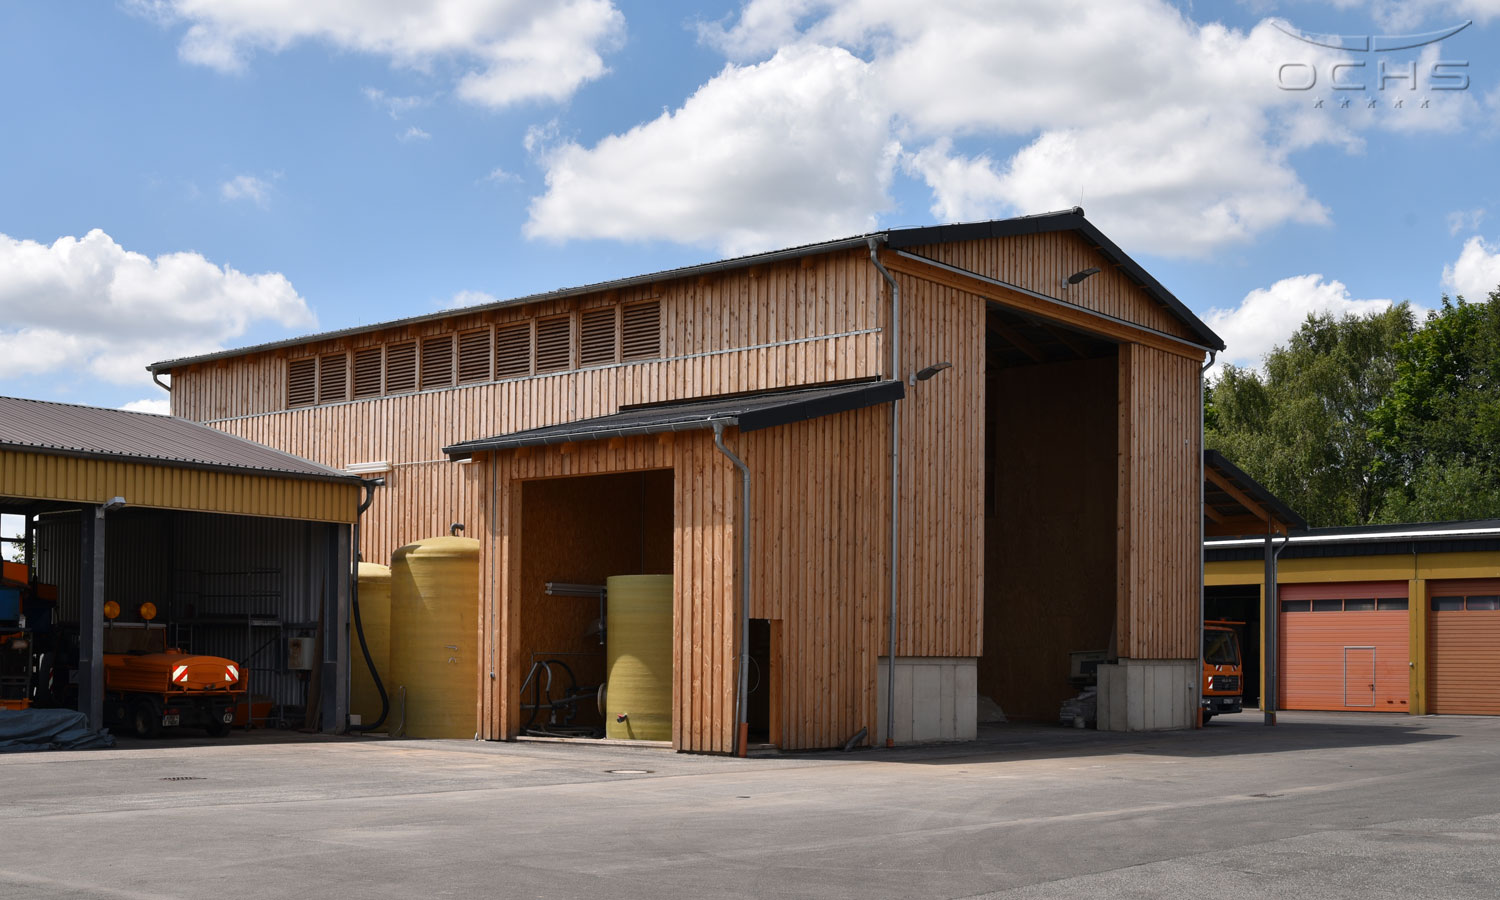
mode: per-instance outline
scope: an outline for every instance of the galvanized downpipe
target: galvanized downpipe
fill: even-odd
[[[384,724],[390,709],[389,697],[371,656],[363,629],[359,601],[358,578],[360,535],[360,520],[373,501],[376,488],[385,485],[385,478],[364,479],[363,486],[367,495],[359,505],[352,536],[354,546],[350,593],[353,622],[362,654],[381,702],[381,713],[374,722],[347,726],[347,731],[360,733],[374,731]]]
[[[890,500],[891,505],[889,551],[890,576],[888,653],[885,736],[885,746],[893,747],[895,690],[895,681],[900,543],[900,426],[899,401],[892,401],[890,424],[891,441],[889,454],[891,471]],[[891,293],[888,340],[891,353],[888,377],[903,381],[900,351],[900,291],[898,283],[878,258],[879,238],[872,236],[867,242],[872,263],[890,287]]]
[[[747,699],[749,655],[749,622],[751,587],[751,544],[750,529],[751,507],[751,474],[745,463],[723,443],[723,435],[726,425],[737,425],[737,419],[727,418],[712,420],[715,445],[741,473],[742,487],[740,510],[740,650],[738,664],[738,687],[735,700],[737,729],[734,753],[740,757],[746,757],[748,749],[748,706]]]
[[[1206,529],[1203,510],[1206,500],[1204,482],[1206,475],[1204,457],[1205,453],[1204,394],[1203,380],[1208,369],[1214,366],[1217,350],[1209,350],[1209,360],[1200,369],[1198,408],[1200,412],[1199,455],[1200,470],[1198,482],[1200,490],[1200,500],[1198,517],[1200,526],[1200,537],[1198,551],[1200,562],[1200,614],[1199,619],[1200,631],[1198,644],[1199,654],[1199,665],[1195,673],[1197,704],[1195,727],[1203,728],[1204,641],[1206,637],[1204,624],[1206,617],[1206,588],[1204,581],[1206,571],[1205,554]]]

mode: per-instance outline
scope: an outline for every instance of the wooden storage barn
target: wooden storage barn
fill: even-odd
[[[479,734],[488,739],[513,739],[535,719],[532,673],[539,660],[570,658],[587,684],[603,667],[588,599],[546,593],[546,583],[593,583],[613,574],[673,574],[673,745],[680,750],[730,752],[754,740],[795,748],[972,737],[977,696],[992,697],[1013,717],[1051,719],[1071,694],[1070,653],[1108,652],[1106,702],[1149,711],[1128,727],[1188,727],[1196,697],[1200,579],[1200,367],[1223,342],[1077,211],[964,225],[896,230],[151,366],[171,378],[173,413],[337,467],[384,472],[387,483],[363,521],[362,557],[383,563],[394,548],[461,524],[482,542]]]

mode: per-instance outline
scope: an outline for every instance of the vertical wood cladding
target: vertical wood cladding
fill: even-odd
[[[783,668],[779,674],[781,747],[792,750],[840,745],[861,728],[876,726],[876,682],[887,574],[884,559],[886,509],[885,409],[876,407],[742,435],[731,431],[725,441],[752,469],[752,617],[780,622]],[[523,517],[522,493],[527,480],[672,469],[672,566],[674,577],[674,746],[685,751],[729,752],[733,744],[738,642],[739,475],[703,431],[663,439],[648,437],[497,453],[466,467],[476,473],[475,493],[495,497],[484,530],[481,638],[483,660],[494,662],[495,674],[481,673],[480,730],[489,739],[514,737],[520,725],[519,692],[534,637],[521,631],[527,587],[521,578],[554,537]]]
[[[483,667],[478,711],[481,735],[489,740],[514,737],[520,725],[519,689],[524,676],[521,627],[522,572],[528,540],[548,541],[547,534],[528,535],[522,515],[521,493],[526,480],[668,468],[673,469],[673,567],[674,579],[673,700],[673,745],[680,750],[729,753],[733,746],[736,630],[734,525],[738,514],[738,473],[716,449],[708,432],[694,432],[666,440],[649,437],[491,454],[468,468],[480,470],[471,478],[476,489],[492,494],[491,514],[483,526],[480,638]]]
[[[1137,659],[1184,659],[1198,656],[1200,517],[1199,367],[1195,361],[1142,346],[1126,344],[1119,351],[1119,456],[1117,557],[1119,581],[1117,607],[1119,656]]]
[[[1104,262],[1093,248],[1076,233],[1067,232],[994,238],[910,248],[910,252],[1129,322],[1137,323],[1161,332],[1197,341],[1196,335],[1168,309],[1132,282],[1119,267]],[[1062,286],[1069,275],[1098,265],[1102,272],[1064,290]]]
[[[782,749],[839,747],[864,726],[876,733],[878,660],[886,638],[883,628],[888,580],[886,557],[889,515],[888,406],[880,406],[746,434],[739,439],[738,451],[752,471],[752,617],[779,623],[781,672],[761,674],[779,689],[779,705]]]
[[[984,540],[983,493],[984,480],[985,302],[978,297],[905,275],[896,275],[902,292],[903,339],[901,372],[906,375],[941,361],[953,364],[929,380],[908,385],[906,398],[896,404],[902,419],[901,496],[901,548],[897,656],[977,656],[981,654]]]

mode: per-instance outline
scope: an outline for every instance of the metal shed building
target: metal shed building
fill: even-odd
[[[76,656],[76,702],[97,729],[102,723],[104,604],[111,599],[121,608],[120,623],[138,622],[141,603],[153,602],[175,642],[192,651],[234,658],[249,672],[249,690],[277,707],[315,707],[322,730],[342,730],[348,694],[346,621],[351,569],[351,531],[363,493],[361,479],[213,429],[173,417],[0,397],[0,512],[26,518],[25,539],[33,580],[57,586],[56,604],[33,626],[47,629],[61,654]],[[316,633],[321,625],[326,638],[314,675],[288,669],[286,637]],[[58,684],[58,699],[72,692]],[[318,693],[306,693],[315,680]]]

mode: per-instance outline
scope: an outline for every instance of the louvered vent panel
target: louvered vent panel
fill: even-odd
[[[324,355],[320,358],[318,388],[318,403],[332,403],[347,400],[348,376],[348,365],[346,353]]]
[[[528,375],[531,371],[531,323],[527,321],[497,327],[496,334],[495,378],[499,379]]]
[[[579,360],[580,366],[600,365],[618,362],[616,320],[616,307],[589,310],[582,313],[580,319],[580,337]]]
[[[625,307],[623,311],[622,335],[623,339],[623,359],[628,360],[651,359],[661,356],[660,301],[654,301]]]
[[[287,373],[287,407],[309,406],[315,404],[317,381],[317,358],[310,357],[288,361]]]
[[[387,346],[386,354],[386,393],[393,394],[412,392],[416,389],[416,346],[415,341]]]
[[[569,368],[571,364],[571,316],[536,322],[536,372],[560,371]]]
[[[423,339],[421,353],[421,386],[422,390],[448,386],[453,383],[453,340],[451,335],[442,335]]]
[[[359,398],[378,396],[382,393],[382,347],[372,347],[355,351],[354,359],[354,397]]]
[[[458,379],[459,383],[472,383],[490,380],[491,334],[489,329],[463,333],[459,338],[459,350]]]

